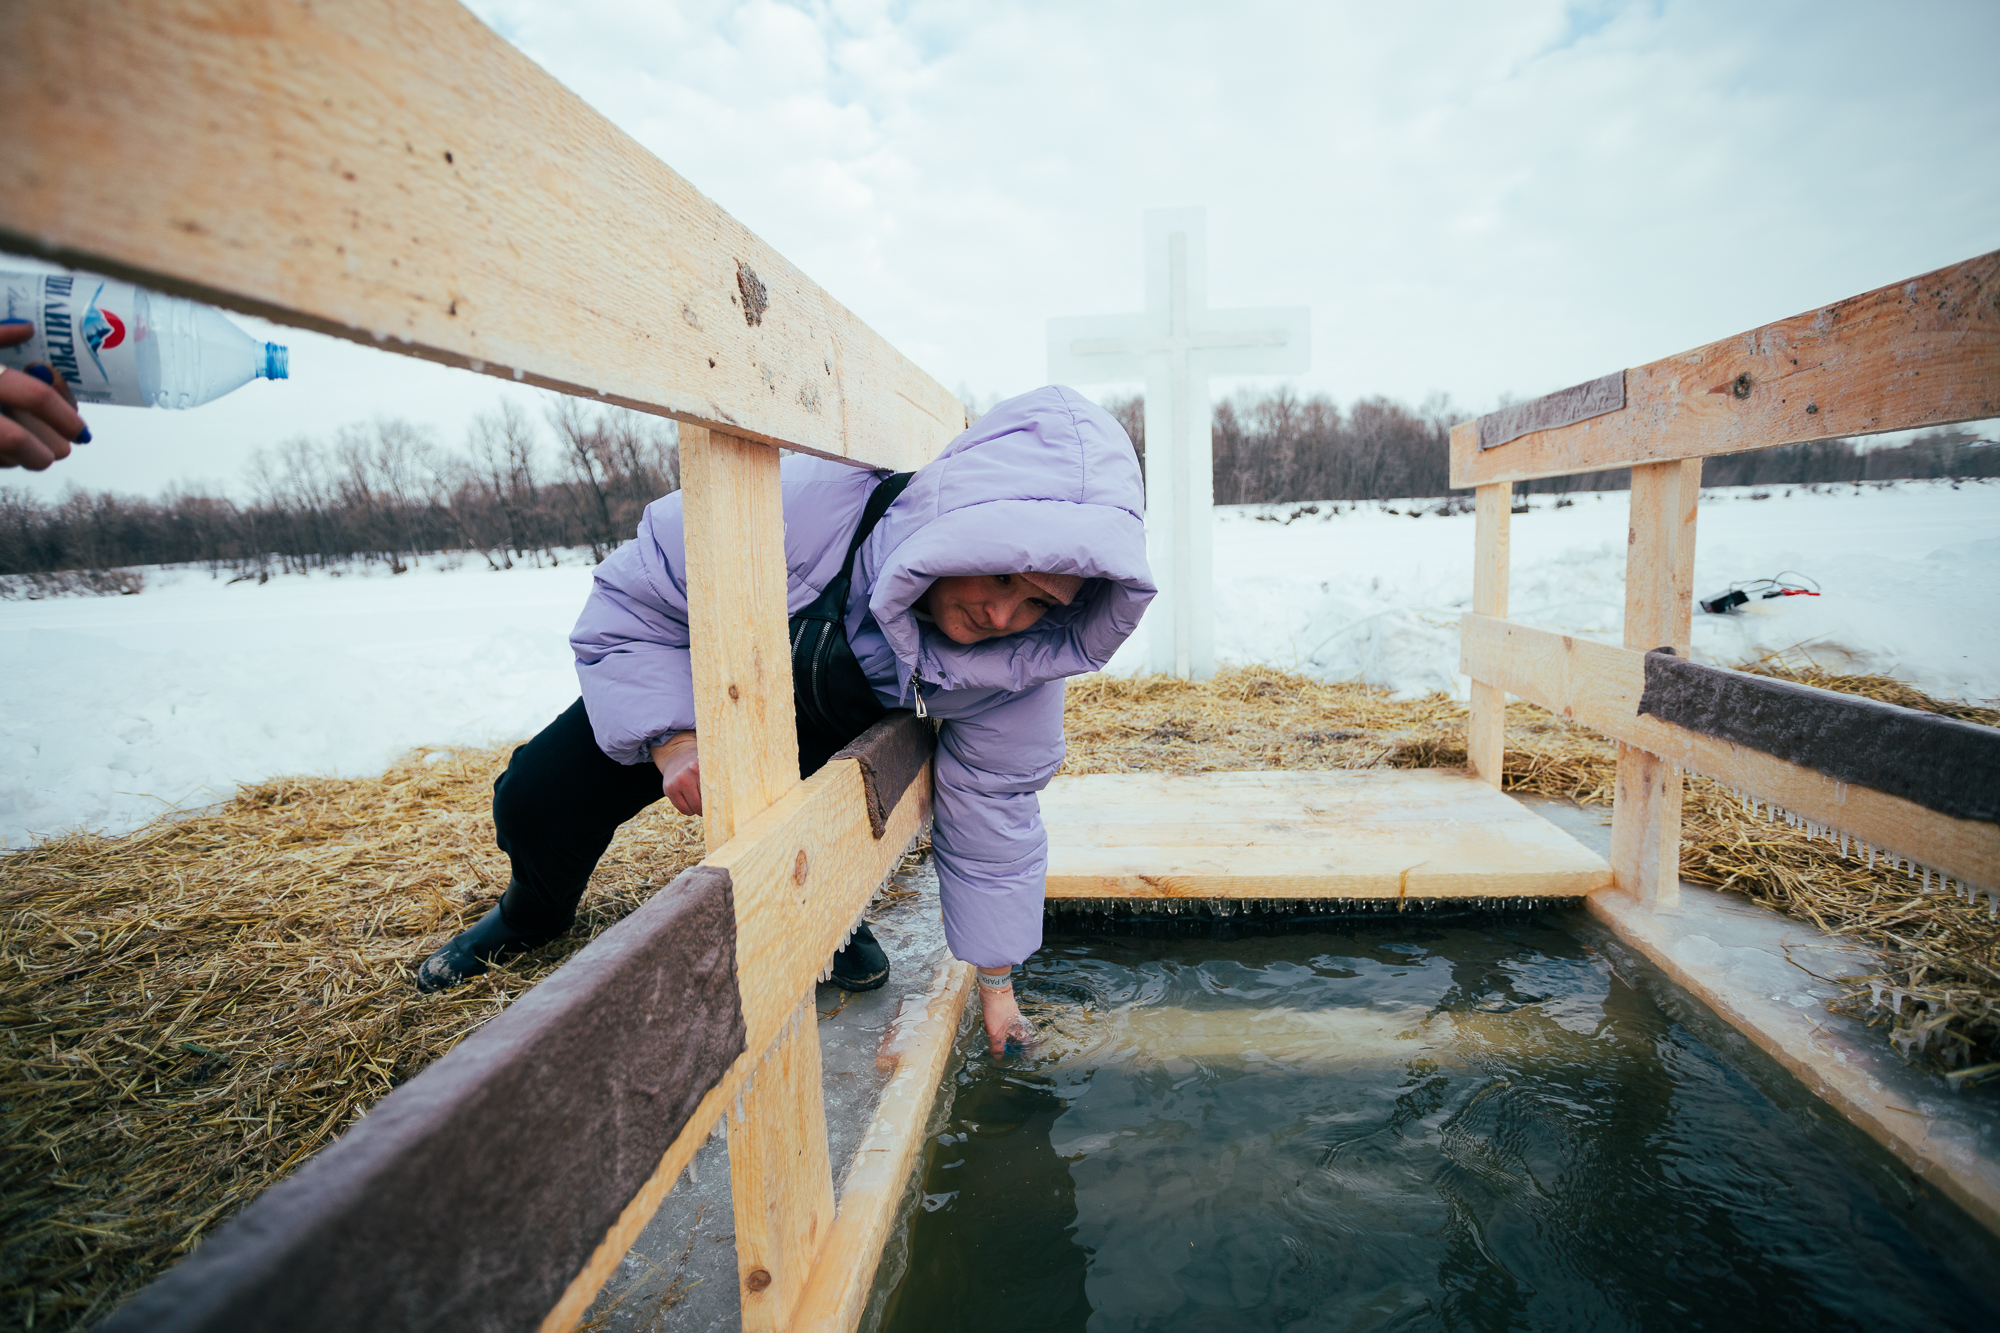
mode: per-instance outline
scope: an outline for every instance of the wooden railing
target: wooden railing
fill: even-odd
[[[744,1328],[853,1327],[909,1160],[890,1145],[863,1145],[867,1207],[834,1207],[811,996],[820,971],[929,814],[928,768],[876,796],[880,829],[870,826],[867,764],[848,757],[799,782],[787,635],[778,445],[875,469],[918,467],[967,424],[959,402],[743,226],[450,0],[200,3],[196,0],[83,0],[63,6],[9,6],[0,69],[9,104],[0,246],[387,349],[679,420],[708,860],[402,1089],[113,1318],[116,1328],[571,1328],[703,1140],[727,1117]],[[892,727],[872,743],[891,752],[923,742]]]
[[[1669,646],[1685,658],[1691,649],[1692,577],[1702,457],[1821,439],[1915,428],[2000,416],[2000,252],[1994,252],[1457,427],[1452,434],[1452,485],[1476,487],[1475,596],[1463,629],[1461,669],[1472,678],[1469,762],[1486,781],[1501,782],[1505,697],[1516,694],[1601,732],[1619,743],[1611,861],[1617,885],[1649,907],[1668,912],[1678,905],[1682,770],[1708,775],[1745,794],[1945,877],[2000,892],[2000,827],[1987,818],[1968,818],[1667,720],[1646,708],[1649,650]],[[1630,465],[1632,469],[1623,648],[1518,625],[1506,620],[1512,482]],[[1993,783],[1991,736],[1963,734],[1961,786]],[[1846,722],[1859,744],[1882,725],[1899,725],[1878,706],[1849,701]],[[1714,672],[1711,686],[1726,695],[1749,688],[1735,673]]]

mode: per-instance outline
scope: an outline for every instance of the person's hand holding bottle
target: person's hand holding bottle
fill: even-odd
[[[70,455],[72,443],[88,443],[91,438],[64,379],[46,365],[36,364],[25,371],[0,368],[0,467],[21,466],[37,472]],[[0,347],[17,346],[33,337],[34,327],[28,320],[0,320]]]

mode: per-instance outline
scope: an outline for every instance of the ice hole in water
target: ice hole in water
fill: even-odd
[[[1457,903],[1313,916],[1311,905],[1189,902],[1106,903],[1048,916],[1044,948],[1018,974],[1015,989],[1045,1037],[1032,1051],[995,1058],[970,1024],[916,1186],[922,1197],[878,1279],[866,1326],[886,1330],[1354,1329],[2000,1327],[2000,1244],[1947,1205],[1919,1195],[1895,1164],[1739,1037],[1573,906],[1477,912]]]

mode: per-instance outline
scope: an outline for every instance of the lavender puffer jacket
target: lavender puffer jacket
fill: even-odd
[[[1142,479],[1133,446],[1114,419],[1071,389],[1051,385],[999,404],[918,472],[858,552],[845,626],[857,658],[885,706],[913,707],[916,695],[941,723],[936,767],[934,844],[948,942],[957,958],[988,968],[1022,961],[1039,948],[1047,845],[1037,798],[1063,760],[1062,679],[1101,668],[1137,625],[1155,590],[1145,556]],[[601,749],[620,763],[641,763],[665,736],[694,727],[681,495],[675,492],[648,506],[635,539],[604,560],[571,640],[585,704]],[[795,456],[781,465],[790,613],[809,605],[837,573],[877,472]],[[1026,632],[967,646],[954,643],[912,615],[912,606],[938,576],[1027,571],[1075,574],[1089,579],[1072,605],[1053,609]]]

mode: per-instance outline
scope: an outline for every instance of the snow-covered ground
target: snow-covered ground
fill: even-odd
[[[1693,645],[1701,660],[1737,666],[1773,653],[1796,649],[1828,669],[1896,675],[1939,697],[1985,701],[2000,697],[2000,483],[1919,481],[1876,487],[1754,487],[1705,489],[1698,520],[1695,590],[1702,597],[1740,582],[1793,571],[1819,583],[1824,595],[1760,600],[1723,617],[1695,613]],[[1458,619],[1470,606],[1474,518],[1470,513],[1436,516],[1437,500],[1329,505],[1304,515],[1298,505],[1230,507],[1218,510],[1216,540],[1216,644],[1220,660],[1268,662],[1332,678],[1358,678],[1408,694],[1443,689],[1465,698],[1467,681],[1456,672]],[[1621,640],[1628,495],[1616,492],[1530,497],[1531,511],[1511,518],[1510,619],[1613,642]],[[1137,637],[1113,660],[1113,669],[1136,669],[1144,654]]]
[[[576,697],[565,637],[590,585],[587,561],[567,556],[560,567],[491,572],[480,560],[429,562],[399,577],[375,568],[229,585],[200,571],[152,571],[140,596],[0,602],[0,667],[9,690],[0,722],[0,840],[11,846],[70,827],[129,830],[167,808],[204,805],[242,783],[285,772],[373,773],[409,746],[503,741],[530,735]],[[1831,668],[1895,674],[1938,696],[2000,699],[2000,485],[1913,482],[1878,490],[1721,490],[1705,493],[1698,543],[1697,591],[1794,569],[1820,582],[1825,595],[1758,602],[1728,617],[1696,616],[1695,649],[1705,659],[1732,665],[1791,648]],[[1457,670],[1457,621],[1470,599],[1472,516],[1408,516],[1437,502],[1384,502],[1293,516],[1300,506],[1229,508],[1217,513],[1217,644],[1224,660],[1267,662],[1336,678],[1357,677],[1407,693],[1466,690]],[[1545,495],[1512,521],[1511,614],[1527,623],[1614,640],[1620,635],[1626,496],[1585,494],[1563,509]],[[1112,665],[1132,670],[1143,658],[1135,642]]]

